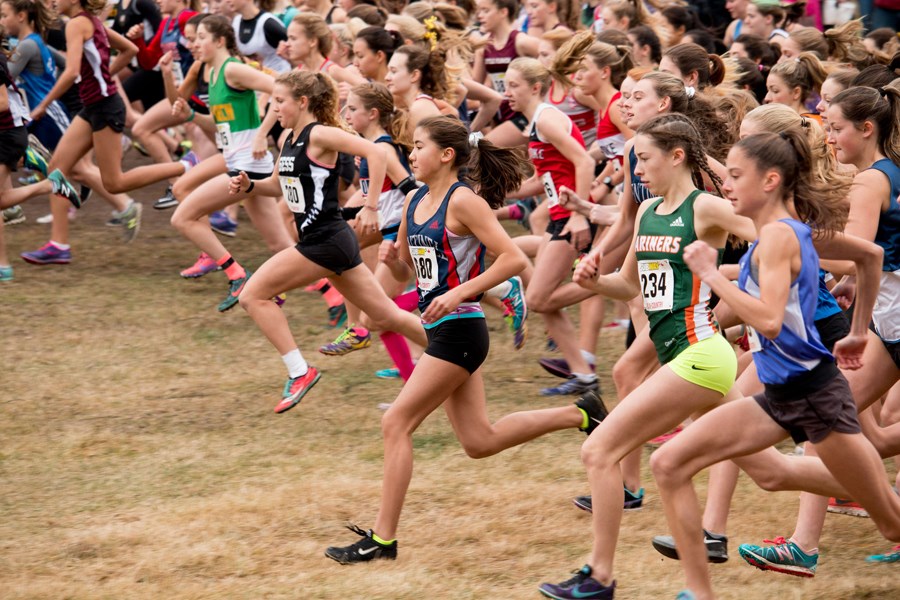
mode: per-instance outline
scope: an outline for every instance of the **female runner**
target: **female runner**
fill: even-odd
[[[214,157],[207,161],[218,174],[202,183],[182,201],[171,218],[172,225],[211,258],[225,273],[229,281],[229,292],[217,308],[222,313],[237,304],[239,294],[250,275],[231,255],[210,228],[207,216],[211,213],[236,201],[220,192],[231,176],[245,170],[252,179],[268,179],[274,165],[268,149],[257,159],[256,146],[265,147],[266,130],[261,126],[255,91],[271,93],[273,82],[271,77],[243,63],[232,55],[235,32],[224,16],[206,16],[199,25],[197,41],[199,60],[211,67],[209,91],[209,106],[216,125],[216,141],[222,152],[229,175],[218,171],[222,164]],[[251,219],[273,253],[289,247],[292,241],[279,215],[274,198],[254,192],[244,205]],[[187,105],[183,99],[177,99],[173,111],[184,113]]]
[[[623,508],[620,461],[643,443],[674,428],[693,413],[711,409],[722,401],[734,382],[736,363],[734,352],[720,332],[709,306],[710,290],[690,273],[681,254],[686,246],[698,238],[723,251],[729,232],[746,238],[752,235],[752,223],[734,214],[729,202],[695,188],[695,172],[703,171],[715,184],[720,180],[710,168],[696,129],[684,115],[674,114],[655,117],[637,131],[634,144],[638,161],[634,171],[658,199],[640,205],[634,242],[619,273],[598,276],[596,262],[581,260],[575,274],[576,281],[587,288],[614,299],[629,300],[640,293],[650,322],[650,335],[663,366],[623,400],[586,441],[581,452],[592,491],[594,546],[590,561],[574,577],[559,584],[543,584],[539,591],[551,598],[612,598],[615,587],[612,566]]]
[[[851,389],[823,344],[813,323],[818,293],[818,257],[813,246],[815,236],[824,255],[854,261],[860,286],[850,334],[835,345],[834,355],[842,368],[853,371],[864,365],[868,323],[878,291],[878,268],[883,251],[874,244],[841,233],[845,216],[846,186],[828,188],[812,176],[806,134],[793,129],[781,135],[761,134],[742,139],[729,153],[726,191],[739,213],[752,218],[760,236],[741,261],[739,289],[717,270],[715,250],[700,241],[685,249],[685,260],[693,273],[722,298],[741,319],[756,330],[753,358],[766,392],[732,402],[705,415],[650,458],[669,523],[679,549],[692,598],[713,598],[696,497],[690,479],[704,467],[725,459],[747,455],[766,449],[790,435],[798,443],[809,439],[838,483],[869,511],[880,531],[889,539],[900,542],[900,501],[889,486],[879,455],[861,433]]]
[[[139,188],[164,179],[184,174],[194,163],[186,161],[142,166],[123,173],[121,140],[125,122],[125,107],[112,76],[128,64],[136,53],[136,47],[122,36],[105,28],[97,16],[106,6],[105,0],[59,0],[56,4],[58,12],[70,17],[65,29],[67,42],[66,67],[51,90],[32,111],[32,119],[44,118],[49,107],[80,77],[79,92],[84,108],[72,121],[50,161],[49,170],[59,170],[65,174],[71,173],[73,166],[93,147],[104,187],[113,194]],[[54,194],[50,199],[53,218],[51,241],[38,250],[27,254],[26,260],[43,264],[50,262],[69,262],[71,258],[68,236],[67,199]],[[119,52],[111,61],[110,48]]]
[[[419,306],[429,343],[410,379],[382,419],[385,450],[384,475],[380,508],[372,530],[350,527],[363,538],[346,547],[329,547],[324,554],[343,564],[397,557],[396,535],[401,509],[412,474],[412,434],[426,417],[443,404],[453,429],[467,454],[474,458],[486,457],[549,432],[567,428],[593,429],[606,415],[598,397],[588,394],[573,406],[515,413],[493,424],[488,421],[481,367],[489,348],[488,332],[479,300],[486,291],[521,272],[528,262],[494,217],[490,208],[502,204],[507,194],[519,185],[527,164],[514,150],[498,148],[477,134],[470,134],[457,118],[441,116],[424,119],[415,132],[411,158],[416,178],[427,184],[408,198],[396,243],[382,254],[397,278],[405,281],[414,268],[420,295]],[[466,166],[481,195],[460,180],[460,170]],[[483,268],[485,251],[497,257],[488,269]]]
[[[272,196],[282,193],[295,219],[299,240],[296,246],[283,249],[265,263],[239,294],[241,304],[281,355],[288,370],[288,379],[275,412],[282,413],[296,405],[320,377],[318,370],[305,362],[294,340],[284,313],[270,299],[286,291],[305,286],[324,277],[345,297],[359,306],[379,329],[399,332],[420,344],[425,345],[425,335],[417,319],[394,304],[379,286],[372,273],[361,261],[356,236],[341,215],[337,194],[338,178],[337,160],[338,150],[368,159],[369,181],[371,189],[382,189],[387,159],[384,147],[343,130],[340,126],[337,89],[332,79],[323,73],[296,70],[280,75],[273,91],[274,109],[282,126],[292,130],[283,147],[277,168],[268,178],[253,180],[243,171],[231,178],[229,202],[234,202],[253,194]],[[357,218],[357,228],[374,232],[378,227],[377,199],[367,198]]]

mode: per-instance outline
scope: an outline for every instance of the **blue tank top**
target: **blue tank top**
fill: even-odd
[[[884,173],[890,181],[890,197],[888,210],[881,213],[874,242],[884,249],[883,270],[892,272],[900,270],[900,205],[898,205],[898,197],[900,197],[900,167],[887,158],[875,162],[870,168]]]
[[[629,152],[629,166],[631,181],[631,185],[634,201],[639,204],[649,199],[656,197],[649,189],[645,187],[635,175],[635,168],[637,159],[633,144]]]
[[[818,321],[838,313],[841,309],[836,300],[829,290],[826,284],[825,279],[826,272],[819,268],[818,291],[818,299],[814,319]]]
[[[21,72],[22,86],[25,91],[29,106],[34,107],[38,106],[48,94],[56,82],[55,69],[55,62],[49,50],[40,35],[33,33],[24,38],[34,41],[39,48],[41,60],[44,70],[40,75],[33,74],[26,66]]]
[[[183,35],[178,25],[178,16],[173,17],[167,17],[161,25],[162,29],[160,40],[161,49],[163,53],[170,51],[176,52],[182,71],[186,74],[193,62],[193,55],[187,47],[187,40]]]
[[[474,235],[458,236],[447,229],[446,220],[449,201],[454,191],[465,184],[458,181],[451,186],[435,214],[420,224],[415,221],[415,209],[428,193],[428,186],[421,187],[412,198],[406,211],[407,240],[416,275],[419,298],[418,306],[421,313],[425,312],[432,300],[465,282],[481,274],[484,270],[485,247]],[[479,302],[480,296],[465,299],[456,311],[434,323],[424,324],[427,329],[451,318],[484,318]]]
[[[780,222],[788,224],[793,230],[799,241],[801,257],[801,269],[791,286],[781,331],[773,341],[758,335],[761,349],[752,354],[761,382],[768,385],[782,385],[812,370],[824,361],[833,362],[833,357],[823,345],[814,323],[819,290],[818,257],[813,245],[810,227],[800,221],[784,218]],[[752,256],[758,243],[757,239],[740,261],[739,288],[755,297],[760,298],[757,268],[752,264]]]

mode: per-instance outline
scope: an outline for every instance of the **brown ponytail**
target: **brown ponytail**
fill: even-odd
[[[493,209],[503,206],[507,196],[519,187],[531,170],[530,162],[516,149],[499,147],[484,138],[473,139],[475,144],[470,143],[470,135],[466,127],[458,118],[451,116],[435,116],[421,120],[417,126],[427,131],[430,139],[441,148],[453,148],[455,155],[453,167],[461,170],[466,166],[468,172],[465,178]]]
[[[302,97],[307,97],[309,103],[308,109],[317,121],[325,125],[341,128],[347,130],[339,115],[339,99],[337,86],[332,78],[326,74],[319,72],[294,70],[281,74],[276,78],[275,83],[285,86],[294,100],[298,100]]]
[[[749,136],[734,145],[761,170],[775,170],[781,175],[782,197],[786,202],[792,201],[798,217],[812,228],[817,237],[826,237],[843,229],[848,213],[846,198],[852,183],[851,179],[826,182],[815,176],[816,171],[813,167],[813,158],[806,134],[801,128],[789,128],[777,134],[765,133]]]

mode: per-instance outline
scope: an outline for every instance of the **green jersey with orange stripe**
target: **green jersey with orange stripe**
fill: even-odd
[[[711,292],[709,287],[693,274],[683,260],[683,249],[697,239],[694,224],[694,201],[701,191],[696,189],[671,214],[658,214],[657,210],[662,202],[662,198],[652,201],[641,217],[635,242],[635,248],[641,292],[650,327],[650,335],[661,363],[665,365],[690,345],[717,334],[719,327],[709,306]],[[720,262],[724,249],[719,249]]]

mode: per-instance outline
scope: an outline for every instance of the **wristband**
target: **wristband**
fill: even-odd
[[[188,122],[190,122],[194,120],[195,116],[195,110],[191,108],[189,116],[187,117],[185,121]]]
[[[244,192],[249,194],[253,189],[255,185],[255,182],[252,180],[250,180],[250,183],[246,191]]]

